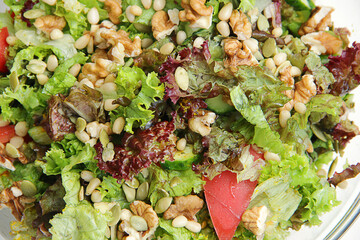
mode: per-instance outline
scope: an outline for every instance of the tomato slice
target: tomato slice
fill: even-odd
[[[9,35],[7,27],[5,27],[0,30],[0,72],[3,73],[7,73],[8,71],[7,67],[6,66],[6,61],[8,53],[7,52],[8,42],[7,44],[6,39]]]
[[[4,144],[9,142],[12,137],[15,136],[15,130],[14,125],[7,125],[9,126],[0,127],[0,142]]]
[[[241,220],[242,215],[248,206],[255,188],[257,185],[257,181],[253,182],[249,180],[242,181],[238,183],[236,174],[229,171],[225,171],[213,178],[212,180],[206,179],[206,183],[204,187],[204,191],[208,209],[215,229],[220,240],[231,240]],[[254,156],[254,160],[263,157],[263,154],[250,147],[250,153]]]

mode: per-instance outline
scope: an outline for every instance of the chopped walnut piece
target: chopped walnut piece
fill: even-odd
[[[343,43],[340,39],[335,36],[334,36],[327,32],[317,32],[313,33],[310,33],[305,35],[301,37],[301,40],[306,44],[310,46],[310,50],[314,52],[319,55],[321,54],[325,54],[332,55],[339,53],[341,51]]]
[[[176,27],[176,25],[169,19],[169,15],[164,11],[157,11],[153,16],[151,22],[153,35],[156,40],[160,40],[171,34]]]
[[[179,17],[180,21],[185,22],[190,22],[192,28],[203,28],[208,29],[211,25],[212,19],[213,7],[211,6],[205,6],[205,0],[181,0],[181,6],[185,9],[179,12]]]
[[[203,136],[209,135],[211,131],[211,126],[209,126],[215,122],[216,115],[214,112],[208,111],[204,111],[202,116],[194,116],[194,117],[189,119],[189,128],[194,132],[198,133]]]
[[[251,209],[246,210],[242,216],[242,222],[244,223],[244,227],[250,231],[257,236],[261,237],[264,234],[266,226],[266,219],[268,215],[268,210],[266,206],[261,206],[259,207],[255,207]]]
[[[163,215],[164,219],[173,219],[180,215],[186,216],[185,217],[189,220],[196,220],[196,214],[203,206],[204,202],[202,199],[195,195],[189,195],[187,196],[183,196],[175,197],[174,200],[174,204],[171,205],[168,210],[165,211]]]
[[[105,1],[104,5],[106,10],[107,10],[109,15],[109,19],[110,19],[112,23],[117,24],[121,23],[119,17],[121,16],[122,12],[121,0],[105,0]]]
[[[330,7],[316,7],[312,12],[311,16],[301,27],[298,31],[299,35],[304,35],[310,33],[321,31],[325,31],[327,28],[332,26],[331,18],[331,14],[334,10],[334,8]]]
[[[258,65],[258,61],[256,59],[252,54],[250,50],[247,46],[236,39],[233,39],[229,38],[224,40],[224,50],[227,57],[224,61],[224,63],[225,67],[229,67],[231,71],[235,72],[237,71],[237,67],[243,65],[252,66],[256,66]]]
[[[54,29],[58,29],[61,30],[66,26],[66,22],[64,18],[62,17],[57,16],[53,15],[48,15],[37,18],[36,21],[35,19],[34,26],[38,29],[39,29],[43,32],[49,35]]]
[[[35,202],[36,199],[34,198],[27,197],[21,194],[16,197],[15,195],[14,197],[14,192],[17,192],[11,190],[12,188],[20,190],[20,186],[18,182],[14,182],[16,183],[13,183],[12,187],[4,189],[0,194],[0,204],[3,204],[10,208],[15,218],[19,221],[22,219],[22,216],[26,206],[28,204]]]
[[[111,60],[103,59],[104,58],[99,58],[95,60],[95,63],[87,63],[83,66],[82,70],[82,74],[86,76],[91,75],[97,76],[97,79],[104,78],[110,74],[111,73],[110,69],[112,64]]]
[[[294,101],[296,102],[300,102],[305,104],[309,102],[312,97],[316,95],[316,86],[314,82],[314,77],[311,75],[307,74],[302,77],[302,80],[296,83],[295,86]]]
[[[246,14],[241,11],[235,10],[233,10],[233,11],[230,18],[230,25],[233,31],[237,36],[238,39],[241,40],[245,40],[250,38],[252,34],[252,29],[251,24]]]
[[[119,30],[117,31],[110,29],[101,32],[101,37],[103,38],[109,43],[113,46],[114,46],[119,42],[122,44],[125,49],[125,53],[126,57],[134,57],[138,56],[142,53],[141,44],[141,39],[137,36],[135,37],[133,41],[129,38],[129,33],[123,30]]]
[[[130,208],[134,215],[140,216],[146,220],[148,226],[148,230],[143,232],[137,232],[131,225],[129,221],[131,219],[124,219],[120,225],[119,228],[120,228],[130,236],[135,237],[135,239],[147,239],[153,235],[158,225],[159,221],[159,219],[156,213],[151,206],[141,201],[134,201],[134,202],[130,204]]]
[[[291,73],[291,67],[292,67],[289,63],[289,65],[285,67],[280,71],[279,72],[280,75],[279,78],[285,85],[292,88],[293,89],[286,90],[283,92],[287,97],[291,99],[290,101],[286,103],[283,107],[279,108],[279,112],[280,111],[284,110],[291,111],[294,106],[294,100],[293,102],[294,94],[294,79]]]

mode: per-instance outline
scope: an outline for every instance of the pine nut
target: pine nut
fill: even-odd
[[[113,101],[116,99],[108,99],[106,100],[105,100],[104,104],[104,108],[106,111],[110,111],[114,110],[121,105],[117,104],[113,104]]]
[[[69,73],[75,77],[78,75],[81,69],[81,65],[78,63],[74,64],[69,70]]]
[[[193,221],[188,221],[185,226],[185,228],[192,232],[197,233],[201,231],[201,224],[197,222]]]
[[[74,44],[75,48],[80,50],[85,48],[88,44],[90,40],[90,35],[88,34],[81,36],[79,39],[78,38]]]
[[[141,0],[141,2],[143,6],[145,9],[149,9],[150,8],[152,4],[152,0]]]
[[[194,41],[193,43],[193,47],[200,48],[202,48],[202,45],[205,41],[205,39],[201,37],[197,37]]]
[[[153,43],[153,40],[149,38],[145,38],[141,40],[141,44],[142,48],[146,48],[150,47]]]
[[[94,178],[94,174],[90,171],[86,170],[83,170],[80,175],[80,176],[84,181],[89,182]]]
[[[48,65],[44,62],[40,60],[35,59],[31,59],[26,67],[27,71],[28,70],[34,74],[40,74],[44,73],[47,66]]]
[[[113,128],[112,129],[113,133],[118,134],[120,134],[122,132],[125,125],[125,119],[122,117],[120,117],[116,119],[113,124]]]
[[[166,4],[166,0],[154,0],[153,7],[153,8],[155,11],[159,11],[163,9],[164,8]]]
[[[280,110],[279,118],[279,122],[281,127],[285,128],[287,126],[287,122],[290,117],[291,117],[291,113],[290,112],[286,110],[282,110],[281,112]]]
[[[105,80],[103,79],[99,79],[95,82],[94,86],[95,88],[99,88],[104,84]]]
[[[25,121],[21,121],[16,124],[14,128],[15,130],[16,135],[20,136],[21,137],[25,137],[27,134],[28,133],[28,129],[27,125]]]
[[[130,10],[129,10],[131,14],[133,14],[135,16],[140,16],[142,15],[142,11],[141,7],[140,7],[136,5],[132,5],[130,8]]]
[[[79,191],[78,196],[79,201],[83,201],[84,199],[84,186],[81,186]]]
[[[254,53],[258,51],[259,50],[258,41],[256,39],[252,38],[248,39],[243,41],[244,46],[245,45],[249,48],[252,53]]]
[[[80,141],[84,143],[90,140],[90,136],[84,131],[80,132],[79,131],[75,131],[75,135]]]
[[[6,42],[11,46],[15,45],[17,40],[19,39],[15,36],[9,36],[6,38]]]
[[[165,212],[170,206],[172,202],[173,198],[171,197],[164,197],[160,199],[159,199],[155,206],[155,212],[159,214]]]
[[[186,40],[187,36],[185,32],[186,31],[179,31],[176,35],[176,41],[178,45],[180,45]]]
[[[49,79],[47,75],[43,74],[37,74],[36,77],[38,81],[39,84],[41,85],[45,85],[48,81]]]
[[[277,66],[279,66],[287,60],[287,54],[282,52],[283,53],[277,53],[273,58],[274,61]]]
[[[51,6],[54,6],[56,4],[57,0],[43,0],[41,1]]]
[[[4,120],[2,116],[0,114],[0,127],[8,126],[10,123],[10,121]]]
[[[305,104],[300,102],[295,102],[294,107],[295,111],[301,114],[304,114],[306,112],[307,108]]]
[[[317,176],[322,177],[326,177],[327,175],[327,171],[323,169],[320,169],[316,172]]]
[[[264,153],[264,159],[267,161],[271,160],[274,161],[280,161],[280,158],[278,154],[267,151]]]
[[[86,126],[86,132],[93,138],[99,138],[100,128],[100,126],[98,122],[96,121],[95,121],[88,123]]]
[[[271,58],[269,58],[265,60],[265,66],[271,70],[275,69],[276,67],[274,60]]]
[[[230,3],[228,3],[222,7],[223,8],[219,11],[218,18],[222,21],[227,21],[229,20],[233,10],[233,5],[230,1]]]
[[[91,201],[95,203],[97,203],[101,202],[102,198],[101,193],[99,190],[94,190],[91,194]]]
[[[172,226],[176,228],[185,227],[188,221],[188,220],[185,216],[181,215],[177,216],[177,217],[173,219],[172,224]]]
[[[126,9],[125,14],[129,22],[131,23],[135,21],[135,15],[133,15],[130,11],[131,6],[128,6]]]
[[[336,186],[339,187],[341,189],[346,189],[348,185],[348,182],[345,180],[341,182]]]
[[[290,72],[292,77],[296,77],[301,75],[301,71],[298,67],[294,66],[292,66]]]
[[[18,189],[20,188],[13,186],[15,187],[11,187],[10,190],[11,190],[13,195],[15,196],[13,197],[19,197],[23,195],[22,191],[20,190],[22,189]]]
[[[94,51],[94,39],[91,37],[87,46],[87,52],[89,53],[93,53]]]
[[[178,140],[176,146],[177,150],[181,151],[185,150],[186,146],[186,142],[187,143],[185,138],[180,138],[182,139]]]
[[[84,85],[88,86],[90,88],[94,89],[94,85],[93,84],[89,79],[85,78],[83,79],[79,82],[79,87],[82,87]]]
[[[53,40],[57,40],[63,38],[64,35],[63,32],[59,29],[56,28],[50,32],[50,39]]]
[[[24,141],[25,140],[21,137],[19,136],[15,136],[11,138],[10,141],[10,145],[11,143],[14,147],[19,148],[23,145]]]
[[[106,82],[108,83],[104,83],[101,87],[102,92],[105,92],[103,93],[111,95],[112,93],[116,93],[117,87],[117,85],[113,82]]]
[[[99,186],[100,186],[101,182],[99,178],[95,178],[91,179],[86,189],[85,195],[86,194],[88,196],[92,194],[95,189]]]
[[[114,74],[110,74],[105,78],[105,82],[103,83],[114,82],[116,78]]]
[[[175,45],[171,42],[164,44],[160,49],[160,53],[164,55],[170,55],[174,49],[175,47]]]
[[[217,29],[220,34],[224,37],[228,37],[230,34],[230,29],[228,23],[225,21],[220,21],[216,26]]]
[[[47,69],[52,72],[55,71],[55,70],[58,66],[58,60],[56,56],[55,55],[51,55],[48,57],[47,64]]]
[[[90,9],[87,15],[88,22],[92,25],[96,25],[99,21],[100,20],[99,13],[97,9],[97,8],[94,7]]]
[[[279,38],[283,33],[283,31],[281,27],[276,27],[278,28],[274,28],[272,31],[272,35],[277,38]]]
[[[183,89],[181,90],[186,91],[188,89],[189,85],[189,77],[187,72],[184,68],[180,67],[178,67],[175,72],[175,78],[176,82],[180,89]]]

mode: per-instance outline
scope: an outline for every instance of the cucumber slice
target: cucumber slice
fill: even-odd
[[[217,97],[206,99],[205,101],[208,107],[211,111],[213,111],[218,114],[224,114],[235,110],[235,108],[224,101],[223,100],[223,95],[218,95]]]
[[[162,168],[168,170],[184,170],[191,169],[193,163],[198,163],[202,157],[198,154],[194,154],[193,151],[193,146],[191,145],[187,145],[184,151],[177,151],[174,156],[175,161],[171,161],[165,160],[165,162],[161,164]]]
[[[286,2],[287,3],[293,7],[294,7],[295,10],[310,10],[314,8],[315,6],[315,5],[312,0],[285,0]]]

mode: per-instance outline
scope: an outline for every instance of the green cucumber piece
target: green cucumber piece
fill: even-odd
[[[205,101],[209,109],[214,112],[218,114],[224,114],[235,110],[235,108],[224,101],[223,100],[223,95],[218,95],[217,97],[206,99]]]
[[[43,127],[39,126],[37,126],[30,129],[29,129],[28,133],[30,136],[34,141],[35,142],[41,145],[47,145],[51,144],[52,140],[51,139]]]
[[[296,10],[310,10],[314,8],[315,6],[315,5],[312,0],[285,0],[287,4],[291,5]]]
[[[193,146],[188,144],[185,148],[184,151],[177,151],[174,155],[174,161],[165,160],[165,162],[161,163],[162,168],[168,170],[184,170],[191,169],[193,164],[195,164],[199,162],[201,158],[202,157],[198,154],[194,154],[193,151]]]

